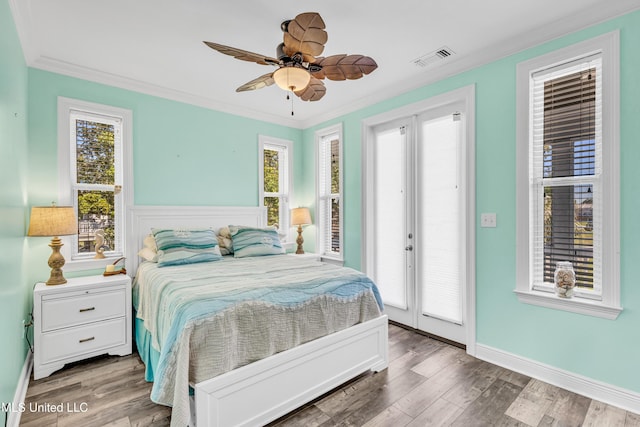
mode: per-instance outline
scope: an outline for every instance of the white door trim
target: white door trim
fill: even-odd
[[[366,212],[372,212],[373,201],[368,199],[367,194],[372,194],[373,179],[373,172],[369,166],[372,162],[373,151],[369,147],[374,135],[374,127],[380,124],[405,117],[410,117],[451,104],[463,102],[464,108],[462,112],[466,117],[465,138],[467,146],[466,151],[467,190],[466,199],[467,210],[466,214],[467,232],[466,250],[467,252],[465,306],[466,343],[467,353],[473,356],[476,352],[476,316],[475,303],[476,299],[475,270],[476,255],[475,248],[476,223],[475,215],[475,85],[470,85],[448,92],[377,115],[363,119],[361,128],[362,164],[362,207],[363,211],[361,229],[362,246],[361,261],[361,269],[366,273],[371,263],[371,256],[367,254],[366,248],[368,247],[367,236],[372,235],[373,227],[372,221],[368,221]]]

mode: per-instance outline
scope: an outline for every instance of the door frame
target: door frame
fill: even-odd
[[[372,212],[373,202],[368,195],[373,193],[373,172],[371,168],[373,157],[373,151],[370,147],[375,137],[374,128],[378,125],[391,121],[418,115],[453,104],[463,104],[462,112],[466,119],[466,127],[464,131],[464,141],[466,145],[466,161],[464,166],[467,172],[466,179],[466,224],[467,238],[466,242],[467,260],[465,275],[467,279],[464,295],[466,350],[468,354],[475,356],[476,350],[476,318],[475,314],[476,298],[475,262],[476,258],[475,243],[476,230],[475,167],[475,86],[473,84],[454,90],[374,116],[363,119],[361,131],[362,167],[362,211],[361,236],[362,242],[361,249],[361,268],[364,273],[368,272],[372,257],[371,251],[367,252],[368,245],[367,237],[373,235],[373,222],[367,212]]]

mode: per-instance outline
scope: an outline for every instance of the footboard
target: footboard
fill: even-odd
[[[198,426],[254,426],[263,425],[284,415],[367,370],[380,371],[388,366],[388,324],[386,315],[318,339],[197,384],[195,388],[196,421]]]

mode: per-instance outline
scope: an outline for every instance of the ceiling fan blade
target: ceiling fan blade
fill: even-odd
[[[312,76],[310,81],[306,88],[298,91],[293,92],[304,101],[315,101],[319,100],[324,96],[326,92],[326,88],[323,83],[323,82],[317,79]]]
[[[246,61],[253,62],[263,65],[278,65],[279,61],[274,58],[236,48],[215,43],[206,41],[203,41],[204,44],[217,51],[224,54],[232,56],[237,59]]]
[[[260,89],[274,84],[275,82],[273,78],[273,73],[268,73],[244,84],[236,89],[236,92],[241,92]]]
[[[350,55],[342,54],[340,55],[334,55],[324,58],[320,58],[314,63],[323,67],[320,71],[313,73],[313,76],[319,79],[325,78],[338,81],[349,79],[350,80],[358,79],[374,71],[377,67],[377,63],[370,57],[362,55]]]
[[[284,34],[284,51],[287,56],[292,57],[295,53],[299,52],[303,54],[305,62],[313,62],[316,56],[320,55],[323,51],[328,38],[327,33],[323,30],[327,27],[319,14],[314,12],[306,12],[298,15],[288,23],[287,30]]]

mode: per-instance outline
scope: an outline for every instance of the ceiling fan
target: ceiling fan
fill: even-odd
[[[339,54],[326,57],[320,57],[328,37],[325,28],[325,23],[319,14],[315,12],[308,12],[297,15],[294,19],[285,21],[281,24],[281,28],[284,33],[284,41],[276,49],[276,58],[271,57],[211,42],[203,41],[207,46],[221,53],[232,56],[238,59],[265,65],[270,65],[278,67],[276,71],[265,74],[238,87],[235,92],[240,92],[259,89],[275,84],[284,90],[292,92],[305,101],[317,101],[325,95],[326,88],[321,80],[325,78],[338,81],[349,79],[357,79],[374,71],[377,67],[376,62],[368,56]]]

